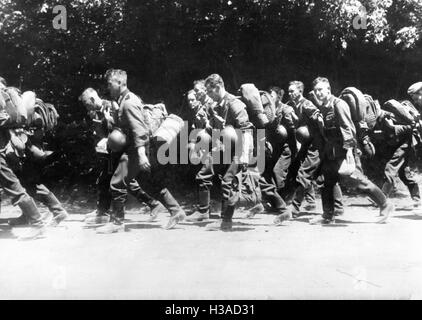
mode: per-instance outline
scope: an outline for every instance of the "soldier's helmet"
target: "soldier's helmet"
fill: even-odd
[[[108,137],[107,144],[110,150],[114,152],[121,152],[125,148],[127,144],[127,140],[126,136],[122,131],[118,129],[114,129],[109,135]]]
[[[286,129],[283,125],[278,125],[275,132],[276,134],[277,139],[279,142],[283,142],[287,140],[288,136],[288,133]]]
[[[311,139],[308,127],[306,125],[299,127],[296,131],[296,137],[299,143],[300,143],[302,144],[307,142]]]

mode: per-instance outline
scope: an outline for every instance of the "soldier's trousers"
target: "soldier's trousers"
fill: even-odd
[[[278,180],[280,184],[284,184],[284,180],[287,174],[288,167],[290,163],[291,159],[291,154],[289,149],[287,143],[279,149],[273,147],[273,152],[265,152],[266,157],[265,160],[265,168],[261,175],[259,180],[259,184],[261,191],[263,200],[267,201],[271,204],[272,208],[276,210],[281,213],[286,210],[286,204],[283,199],[278,192],[278,189],[276,185],[276,181]]]
[[[44,170],[44,163],[41,162],[29,161],[28,160],[23,163],[22,170],[17,171],[17,175],[29,195],[46,206],[53,215],[54,216],[61,214],[67,214],[61,203],[57,198],[52,191],[49,190],[47,186],[42,183],[42,178]]]
[[[277,190],[278,191],[284,188],[286,184],[286,180],[288,173],[289,167],[292,161],[292,153],[289,147],[288,143],[285,143],[281,146],[273,145],[273,154],[270,161],[269,160],[269,164],[273,169],[274,179]],[[266,164],[267,166],[267,161]]]
[[[172,216],[181,210],[181,208],[176,200],[165,186],[164,180],[165,180],[166,173],[162,166],[155,164],[151,166],[151,171],[147,172],[141,171],[139,163],[139,157],[135,149],[128,150],[128,154],[121,155],[116,169],[111,179],[110,185],[112,196],[112,211],[111,215],[114,220],[122,220],[124,217],[124,206],[126,199],[125,193],[128,187],[130,188],[130,192],[133,192],[133,187],[137,184],[139,188],[139,192],[142,192],[143,196],[147,195],[151,199],[160,201],[169,211]],[[139,199],[140,193],[135,196]],[[153,151],[151,154],[155,154]]]
[[[286,184],[281,193],[286,202],[294,201],[294,196],[298,187],[303,186],[303,195],[299,205],[299,207],[304,198],[311,203],[315,203],[315,193],[312,181],[314,178],[316,170],[318,169],[320,164],[319,155],[317,149],[315,155],[315,148],[309,143],[307,144],[303,144],[296,154],[289,167],[286,179]]]
[[[398,146],[391,148],[390,153],[386,155],[390,158],[389,159],[384,170],[384,184],[382,188],[387,197],[391,194],[395,186],[395,177],[399,177],[401,180],[407,187],[413,200],[420,201],[420,193],[418,184],[414,178],[414,174],[410,168],[408,164],[410,156],[411,156],[412,148],[409,140],[407,139],[400,142]]]
[[[127,198],[128,192],[137,199],[140,203],[144,203],[151,206],[156,200],[145,192],[139,185],[138,181],[132,179],[126,186],[126,181],[122,178],[128,175],[128,156],[124,153],[112,153],[109,157],[100,159],[102,168],[97,181],[97,188],[98,192],[97,203],[97,210],[101,213],[107,212],[110,208],[115,211],[116,216],[124,217],[124,208]]]
[[[205,212],[209,210],[210,204],[210,189],[215,175],[218,175],[221,180],[222,198],[222,207],[221,218],[227,221],[231,221],[234,211],[234,207],[239,198],[237,190],[238,186],[237,184],[239,180],[237,177],[243,168],[234,161],[228,164],[223,163],[218,164],[214,164],[212,154],[208,155],[206,160],[196,177],[199,189],[199,207],[200,211]]]
[[[341,178],[338,172],[341,165],[346,156],[346,151],[343,152],[335,157],[328,157],[326,153],[322,159],[321,168],[324,179],[324,184],[321,195],[324,215],[329,218],[333,217],[335,209],[334,201],[335,197],[335,185],[339,182],[348,186],[359,190],[369,196],[380,208],[384,208],[387,204],[387,200],[383,192],[363,174],[360,158],[361,153],[359,149],[354,149],[353,153],[356,165],[356,169],[351,176],[342,176]]]
[[[40,213],[33,200],[28,194],[24,188],[21,184],[18,178],[11,168],[6,159],[6,154],[2,151],[0,154],[0,185],[6,193],[7,195],[11,196],[12,204],[17,205],[21,208],[23,214],[34,224],[42,223],[42,219]]]

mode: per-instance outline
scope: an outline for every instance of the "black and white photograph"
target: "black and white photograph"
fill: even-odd
[[[187,319],[226,316],[252,317],[258,313],[254,300],[422,300],[422,202],[421,198],[422,166],[422,0],[407,0],[0,0],[0,300],[150,300],[167,301],[156,310],[161,317],[180,316]],[[210,300],[208,307],[196,307],[195,301]]]

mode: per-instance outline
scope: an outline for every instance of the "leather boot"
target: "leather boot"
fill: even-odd
[[[159,199],[161,202],[167,209],[170,213],[172,215],[164,229],[168,230],[174,228],[177,224],[185,219],[186,215],[183,209],[182,209],[177,201],[169,191],[166,187],[160,191],[160,199]]]
[[[44,205],[46,205],[51,213],[53,214],[53,219],[50,224],[50,225],[54,226],[58,225],[68,217],[68,214],[66,210],[65,210],[60,202],[52,192],[48,192],[50,193],[41,196],[40,199]]]
[[[27,196],[20,200],[18,204],[22,211],[23,215],[27,217],[31,224],[30,229],[19,237],[19,240],[30,240],[35,239],[43,235],[45,231],[46,226],[36,205],[34,201],[31,197]]]

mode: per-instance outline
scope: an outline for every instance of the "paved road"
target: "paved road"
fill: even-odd
[[[270,225],[274,216],[263,214],[249,220],[236,218],[234,232],[205,232],[204,223],[194,224],[185,223],[168,232],[160,227],[167,222],[168,217],[164,215],[155,223],[146,223],[147,214],[141,214],[135,209],[129,210],[126,232],[109,235],[98,235],[91,229],[83,228],[83,215],[87,210],[79,209],[60,227],[48,230],[46,238],[30,241],[17,241],[15,235],[21,233],[23,229],[10,230],[4,220],[0,220],[0,299],[24,298],[57,299],[226,299],[320,299],[324,298],[341,299],[372,299],[376,298],[397,299],[422,299],[422,219],[403,209],[410,200],[406,199],[395,200],[399,209],[386,225],[373,224],[378,210],[368,206],[364,198],[347,198],[346,213],[335,226],[312,226],[306,222],[313,213],[308,213],[286,226],[276,227]],[[17,208],[7,206],[2,208],[1,219],[19,215]]]

